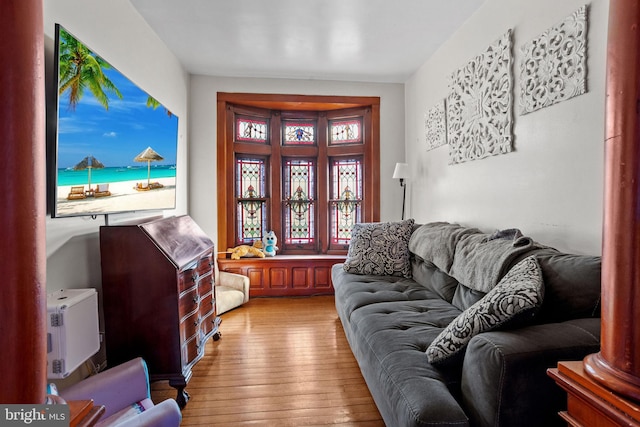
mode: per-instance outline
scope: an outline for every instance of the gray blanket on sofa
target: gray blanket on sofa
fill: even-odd
[[[492,234],[486,234],[475,228],[468,228],[460,225],[443,222],[435,222],[422,225],[414,231],[409,242],[409,250],[421,258],[432,263],[441,270],[453,277],[462,284],[472,289],[486,293],[493,288],[506,273],[513,261],[521,255],[532,250],[545,247],[524,236],[518,229],[503,230]]]

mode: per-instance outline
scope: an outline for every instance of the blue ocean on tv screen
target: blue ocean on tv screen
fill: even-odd
[[[146,181],[148,177],[148,172],[146,164],[145,166],[106,167],[102,169],[92,169],[91,174],[91,183],[110,183],[128,181]],[[88,182],[88,170],[76,170],[70,169],[58,169],[58,186],[86,185]],[[150,179],[167,178],[176,177],[176,172],[175,165],[151,165],[149,173]]]

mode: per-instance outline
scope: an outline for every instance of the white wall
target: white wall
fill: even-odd
[[[175,56],[170,52],[127,0],[44,0],[44,25],[47,67],[46,80],[47,86],[54,84],[55,78],[52,74],[54,28],[55,22],[62,25],[144,90],[154,97],[179,117],[177,175],[177,208],[163,214],[176,215],[187,213],[188,188],[187,183],[187,132],[189,75],[185,72]],[[95,220],[84,218],[47,218],[47,292],[59,289],[93,287],[101,289],[101,276],[98,233],[100,225],[104,225],[104,217],[99,217]],[[111,224],[144,216],[159,216],[164,212],[155,212],[147,215],[111,215],[109,219]]]
[[[515,227],[542,243],[573,253],[601,254],[604,157],[605,66],[608,8],[608,0],[591,0],[588,11],[588,93],[523,116],[514,110],[514,152],[456,165],[448,165],[448,145],[427,152],[424,134],[424,113],[448,94],[448,79],[453,71],[463,66],[473,57],[483,52],[509,28],[513,29],[514,63],[514,106],[518,105],[519,97],[521,46],[561,21],[586,2],[579,0],[488,0],[405,84],[406,117],[406,151],[412,174],[409,189],[410,214],[419,222],[442,220],[476,226],[487,231]]]
[[[190,176],[190,196],[189,213],[210,237],[217,241],[217,208],[216,191],[217,185],[215,172],[216,162],[216,108],[217,92],[234,92],[257,93],[314,95],[357,96],[380,96],[381,194],[381,220],[399,220],[401,215],[401,195],[398,181],[391,178],[396,162],[404,161],[404,96],[402,84],[384,84],[305,80],[233,78],[226,78],[202,76],[192,76],[190,96],[190,132],[191,146],[189,154]]]

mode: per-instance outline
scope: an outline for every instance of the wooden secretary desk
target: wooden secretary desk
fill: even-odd
[[[170,385],[178,390],[176,401],[183,408],[190,396],[184,390],[192,374],[192,366],[203,357],[207,340],[212,337],[216,340],[220,337],[219,328],[220,318],[216,315],[213,266],[213,243],[192,219],[185,215],[133,225],[104,226],[100,228],[100,243],[107,360],[111,367],[141,355],[147,361],[151,381],[168,380]]]

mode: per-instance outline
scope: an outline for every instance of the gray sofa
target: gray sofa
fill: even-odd
[[[413,219],[396,223],[356,224],[346,261],[333,267],[332,272],[336,308],[351,348],[383,419],[389,427],[414,426],[548,426],[564,424],[556,413],[566,406],[566,395],[545,373],[560,360],[576,360],[600,349],[600,257],[562,253],[534,242],[514,229],[488,234],[476,229],[448,223],[413,224]],[[523,276],[511,272],[527,261],[541,277],[536,292],[524,296],[532,305],[505,319],[486,322],[467,335],[455,328],[477,325],[477,318],[464,316],[474,314],[485,305],[485,315],[493,316],[496,308],[486,304],[487,296],[531,280],[529,272]],[[498,305],[520,304],[518,295],[500,299]],[[447,355],[438,358],[438,346]],[[464,334],[462,345],[457,341]],[[513,305],[505,310],[511,314]]]

